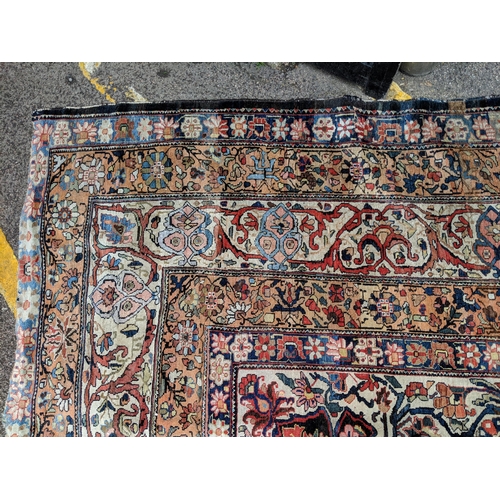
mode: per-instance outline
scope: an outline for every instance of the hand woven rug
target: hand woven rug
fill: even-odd
[[[326,102],[199,102],[126,105],[35,112],[29,187],[21,221],[17,353],[4,415],[8,435],[55,436],[490,436],[500,433],[500,148],[500,98],[453,101],[367,102],[347,98]]]

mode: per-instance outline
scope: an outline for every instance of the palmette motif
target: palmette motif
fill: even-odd
[[[368,111],[348,106],[319,110],[270,109],[168,110],[157,112],[139,108],[126,112],[92,110],[40,115],[35,121],[29,190],[24,208],[21,238],[18,348],[5,415],[9,435],[158,436],[490,436],[500,433],[500,173],[498,140],[500,116],[496,102],[459,113],[447,110]]]

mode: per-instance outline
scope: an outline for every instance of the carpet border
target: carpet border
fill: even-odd
[[[131,114],[149,112],[202,110],[213,111],[226,109],[259,111],[280,110],[310,110],[317,114],[318,110],[324,110],[343,107],[359,107],[366,111],[385,112],[407,112],[413,110],[432,112],[452,112],[456,110],[462,113],[467,109],[486,108],[500,106],[500,95],[496,95],[466,99],[435,100],[431,99],[414,99],[406,101],[394,101],[388,100],[370,101],[354,96],[346,96],[330,99],[301,99],[279,100],[241,99],[207,100],[179,100],[139,103],[130,103],[124,102],[113,105],[100,105],[85,107],[69,107],[43,108],[33,111],[32,116],[33,120],[70,116],[84,116],[100,114],[111,114],[116,113]]]

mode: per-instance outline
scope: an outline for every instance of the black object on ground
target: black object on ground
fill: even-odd
[[[367,62],[357,62],[353,63],[311,63],[315,66],[336,76],[354,83],[361,86],[366,94],[376,99],[384,97],[392,82],[393,78],[398,70],[400,63],[386,62],[369,63]]]

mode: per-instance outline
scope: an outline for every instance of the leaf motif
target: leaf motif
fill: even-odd
[[[276,375],[284,384],[293,389],[295,389],[295,384],[294,380],[286,376],[285,374],[281,373],[277,373]]]
[[[177,426],[171,426],[168,431],[167,436],[170,437],[172,436],[174,432],[178,430],[180,428]]]
[[[175,166],[176,170],[179,179],[181,179],[181,180],[185,178],[187,174],[186,172],[182,170],[179,166]]]
[[[385,376],[385,378],[393,387],[397,389],[402,388],[402,387],[394,376]]]

